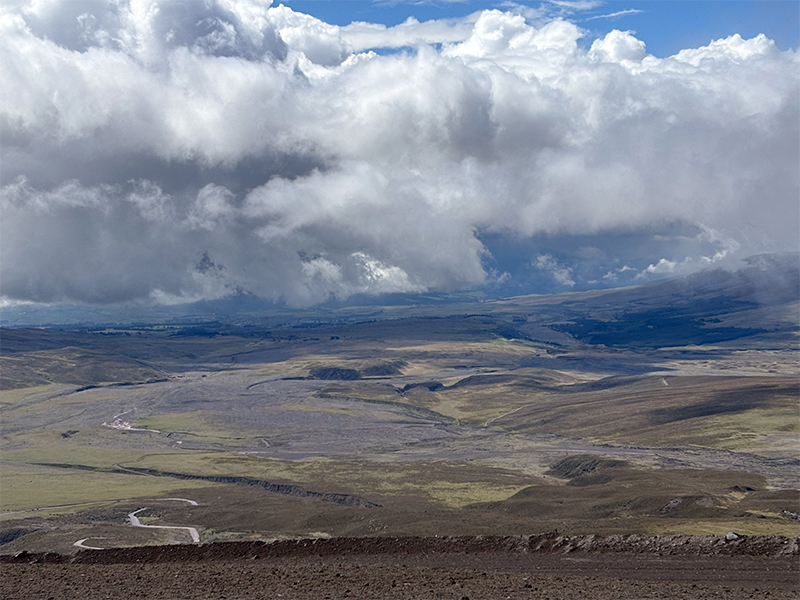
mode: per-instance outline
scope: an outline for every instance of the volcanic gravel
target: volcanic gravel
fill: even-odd
[[[79,552],[75,556],[21,553],[15,556],[0,556],[0,596],[6,600],[51,599],[252,599],[440,599],[471,600],[492,598],[549,600],[686,599],[800,599],[800,539],[771,536],[743,536],[730,540],[723,537],[659,536],[562,537],[548,536],[430,538],[343,538],[265,542],[236,542],[195,545],[156,546]]]

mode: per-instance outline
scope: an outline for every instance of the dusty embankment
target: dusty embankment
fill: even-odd
[[[541,536],[422,538],[344,538],[140,547],[97,551],[83,550],[74,555],[26,554],[0,557],[0,590],[3,598],[163,598],[177,599],[256,598],[356,598],[373,599],[494,598],[578,600],[693,598],[757,599],[800,598],[800,539],[769,536],[743,536],[736,539],[684,536],[658,536],[560,537],[554,534]]]

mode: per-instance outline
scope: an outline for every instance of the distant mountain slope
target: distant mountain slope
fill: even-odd
[[[550,328],[586,343],[626,347],[662,347],[726,343],[735,341],[748,344],[759,344],[771,347],[796,347],[800,330],[800,253],[757,255],[746,260],[744,268],[734,271],[711,269],[687,276],[637,286],[600,292],[588,292],[547,297],[520,297],[508,301],[523,306],[534,306],[551,318]]]
[[[427,301],[414,305],[372,306],[298,310],[270,309],[268,304],[248,297],[241,312],[236,312],[234,300],[189,305],[184,308],[191,318],[178,316],[165,322],[161,314],[151,322],[141,321],[133,325],[73,325],[70,332],[51,329],[0,329],[0,350],[5,354],[51,350],[73,346],[111,355],[149,361],[166,358],[182,363],[186,358],[212,360],[238,353],[239,338],[301,341],[349,338],[470,340],[500,338],[540,343],[556,347],[574,342],[612,347],[653,348],[716,344],[741,347],[795,349],[800,335],[800,253],[757,255],[746,260],[740,270],[711,269],[686,276],[632,287],[554,295],[521,296],[497,301],[442,301],[434,305]],[[222,305],[233,312],[222,315]],[[102,333],[105,326],[111,326],[110,333]]]
[[[743,260],[744,266],[738,270],[708,269],[687,276],[668,279],[639,286],[634,294],[627,288],[608,291],[606,298],[613,298],[618,295],[625,302],[661,302],[670,301],[678,304],[697,305],[701,302],[725,298],[740,305],[764,306],[800,301],[800,253],[759,254]],[[709,305],[710,309],[726,308]]]
[[[166,378],[166,372],[125,356],[111,356],[98,352],[72,347],[65,347],[58,349],[17,353],[0,356],[0,389],[13,389],[53,383],[62,383],[78,385],[93,385],[103,383],[139,383]]]

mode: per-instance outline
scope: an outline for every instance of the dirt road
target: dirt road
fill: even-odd
[[[197,529],[193,527],[183,526],[148,525],[142,524],[136,514],[147,509],[146,507],[137,510],[128,514],[128,519],[133,527],[160,529],[180,530],[185,531],[190,535],[193,543],[200,543],[200,537]]]

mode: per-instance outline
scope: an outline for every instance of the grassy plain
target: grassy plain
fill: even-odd
[[[3,361],[14,366],[0,391],[2,450],[0,469],[0,552],[14,552],[24,548],[71,550],[74,540],[98,535],[106,546],[181,541],[181,533],[132,530],[125,512],[148,506],[142,516],[155,523],[198,527],[204,540],[329,535],[578,533],[800,533],[800,424],[798,371],[797,328],[790,317],[798,301],[776,294],[773,304],[757,302],[721,278],[692,296],[667,285],[552,297],[525,297],[468,305],[350,308],[307,315],[284,313],[266,326],[219,322],[198,326],[117,327],[109,334],[76,331],[3,330]],[[648,336],[648,325],[673,329]],[[164,498],[193,499],[199,506]]]
[[[75,505],[83,503],[105,503],[111,501],[140,497],[171,495],[174,491],[208,486],[207,482],[178,482],[160,478],[138,477],[110,472],[77,471],[43,465],[4,463],[2,467],[2,510],[10,512],[36,510],[36,515],[41,516],[41,507],[49,507],[50,514],[76,510]]]

